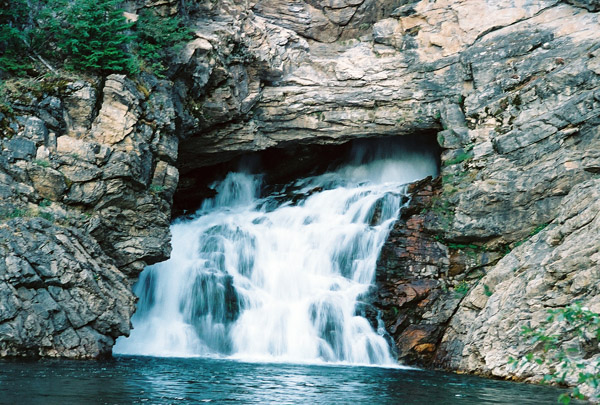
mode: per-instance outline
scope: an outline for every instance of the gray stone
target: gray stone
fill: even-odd
[[[68,189],[65,177],[61,172],[50,167],[46,167],[35,164],[29,168],[29,174],[34,189],[42,197],[54,201],[60,200],[67,189]]]
[[[515,368],[509,364],[509,357],[520,358],[531,350],[540,351],[541,347],[533,346],[521,334],[521,327],[529,324],[535,328],[547,317],[547,308],[561,307],[576,301],[587,307],[600,309],[600,295],[598,289],[598,261],[600,257],[600,222],[597,214],[600,209],[600,180],[593,180],[576,185],[563,200],[556,219],[542,231],[515,249],[486,274],[466,298],[453,318],[443,339],[441,353],[446,353],[439,361],[454,369],[501,377],[515,375],[539,382],[545,372],[544,366],[533,363]],[[594,362],[592,355],[598,348],[583,349],[591,351],[583,353],[584,362]],[[567,380],[571,383],[577,382],[577,374],[567,374]]]
[[[94,114],[97,95],[96,91],[91,83],[82,81],[78,81],[68,85],[69,96],[63,100],[64,112],[64,119],[68,133],[76,137],[82,136],[90,128]]]
[[[19,137],[16,137],[9,140],[6,144],[8,151],[8,156],[13,159],[21,159],[28,160],[35,156],[37,149],[34,141]]]
[[[64,201],[68,204],[74,204],[93,205],[99,201],[106,192],[106,186],[104,182],[98,181],[90,181],[88,182],[78,183],[74,184],[70,187],[69,192],[65,197]]]
[[[133,312],[135,299],[130,290],[129,281],[112,264],[93,239],[77,231],[54,226],[40,219],[15,219],[0,225],[0,241],[13,240],[23,248],[16,251],[9,245],[0,244],[0,256],[5,257],[6,266],[0,265],[0,344],[0,356],[32,355],[56,357],[91,358],[109,354],[116,338],[129,332],[129,318]],[[92,324],[95,319],[102,319],[98,325]],[[38,252],[41,247],[45,252]]]
[[[588,11],[595,12],[600,11],[600,1],[596,0],[566,0],[564,1],[575,6],[584,8],[588,10]]]
[[[24,128],[22,133],[20,135],[27,139],[33,141],[37,145],[45,144],[48,140],[48,131],[44,122],[40,118],[31,116],[27,118],[21,122]]]
[[[400,47],[402,39],[401,31],[401,27],[398,20],[393,18],[389,18],[384,20],[379,21],[373,25],[373,40],[377,43],[379,43],[392,46],[396,46]]]

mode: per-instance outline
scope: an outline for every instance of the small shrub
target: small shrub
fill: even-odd
[[[137,53],[141,61],[142,67],[147,70],[160,76],[162,76],[166,70],[167,58],[171,55],[179,52],[187,41],[193,39],[194,35],[192,30],[183,25],[182,21],[177,17],[160,17],[145,9],[140,15],[136,24],[137,38]]]
[[[457,297],[462,297],[466,296],[470,288],[469,284],[464,280],[463,279],[454,289],[454,291]]]
[[[38,216],[50,222],[53,222],[54,220],[54,216],[52,213],[48,212],[40,212]]]
[[[25,217],[29,215],[29,214],[28,210],[19,208],[11,208],[13,209],[5,210],[0,210],[0,218],[5,219],[11,219]]]
[[[534,329],[527,325],[522,328],[521,334],[528,339],[533,349],[520,360],[509,358],[509,364],[516,366],[531,362],[541,365],[546,365],[553,373],[544,376],[544,381],[564,384],[568,376],[577,376],[577,385],[570,392],[561,394],[558,399],[562,404],[569,404],[572,398],[585,399],[581,391],[586,386],[596,391],[595,401],[600,400],[600,395],[597,390],[600,385],[600,360],[596,359],[590,365],[583,361],[588,358],[590,353],[581,353],[581,347],[588,347],[594,352],[598,353],[598,342],[600,338],[600,314],[591,311],[576,301],[567,307],[549,310],[547,319],[538,327]],[[558,330],[561,332],[551,334],[549,330]],[[541,349],[534,353],[533,348]]]

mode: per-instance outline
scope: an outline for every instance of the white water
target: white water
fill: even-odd
[[[397,217],[404,193],[404,184],[436,173],[434,156],[393,151],[384,148],[376,152],[381,158],[366,163],[365,149],[355,150],[352,162],[333,172],[297,181],[291,188],[297,197],[295,205],[284,192],[260,199],[261,176],[230,172],[225,180],[215,185],[219,195],[205,203],[192,220],[183,220],[172,224],[173,248],[171,259],[147,268],[136,285],[135,292],[141,299],[133,319],[134,330],[129,338],[119,338],[114,353],[161,356],[227,356],[247,360],[313,363],[328,362],[386,365],[395,364],[382,330],[374,330],[366,319],[357,312],[357,302],[373,281],[377,257],[391,226]]]

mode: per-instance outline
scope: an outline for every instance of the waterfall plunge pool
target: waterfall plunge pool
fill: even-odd
[[[409,405],[554,404],[562,389],[538,386],[431,371],[374,367],[306,365],[240,362],[227,359],[131,357],[118,356],[105,361],[42,360],[34,361],[0,360],[0,404],[137,404],[142,403],[159,404],[220,403],[259,404],[269,403],[286,404],[398,404]]]

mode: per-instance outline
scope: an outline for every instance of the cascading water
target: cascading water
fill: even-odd
[[[297,181],[278,192],[260,199],[262,176],[233,172],[216,185],[217,197],[205,202],[193,219],[179,220],[172,225],[173,251],[170,260],[148,267],[142,274],[134,289],[140,300],[133,320],[134,330],[129,338],[119,338],[114,353],[163,356],[224,356],[252,360],[303,362],[337,362],[386,365],[395,364],[382,330],[376,331],[357,310],[357,301],[368,289],[373,279],[377,257],[405,196],[405,184],[436,173],[437,168],[434,154],[413,153],[407,154],[395,147],[380,143],[375,150],[360,146],[355,148],[348,163],[334,171]]]

